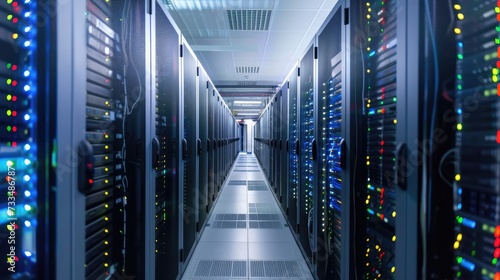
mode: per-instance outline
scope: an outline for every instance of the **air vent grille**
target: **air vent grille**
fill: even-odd
[[[260,69],[260,67],[236,67],[236,73],[241,74],[258,74]]]
[[[238,84],[240,86],[252,86],[257,84],[257,82],[255,81],[239,81]]]
[[[228,18],[229,22],[230,30],[245,31],[264,31],[269,30],[269,26],[271,14],[271,10],[227,10]]]

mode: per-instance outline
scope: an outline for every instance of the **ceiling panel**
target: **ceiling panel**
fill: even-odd
[[[272,87],[263,88],[258,86],[276,86],[281,84],[298,60],[305,52],[315,34],[322,24],[337,1],[336,0],[187,0],[169,0],[172,4],[168,8],[173,18],[215,85],[230,85],[235,88],[218,88],[231,109],[234,101],[256,98],[262,101],[262,110],[270,96],[276,89]],[[233,18],[241,22],[233,21],[233,30],[236,23],[241,24],[240,29],[250,29],[255,20],[259,18],[257,12],[239,10],[270,10],[269,25],[269,30],[259,31],[239,31],[230,30],[229,15],[240,15]],[[242,71],[238,67],[258,67],[258,71]],[[247,117],[257,119],[259,115]],[[229,13],[228,10],[238,10]]]

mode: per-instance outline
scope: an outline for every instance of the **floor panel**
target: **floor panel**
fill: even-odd
[[[262,171],[254,155],[240,154],[218,198],[184,274],[181,280],[235,280],[242,279],[263,280],[268,279],[279,280],[283,279],[306,280],[313,280],[311,274],[274,197]]]

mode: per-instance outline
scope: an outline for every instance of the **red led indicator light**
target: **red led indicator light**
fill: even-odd
[[[498,84],[497,85],[497,95],[500,96],[500,83]]]
[[[495,258],[499,258],[500,256],[500,248],[496,248],[494,252],[494,256]]]
[[[12,81],[12,86],[17,86],[17,81],[15,80]]]
[[[500,272],[496,272],[493,279],[496,280],[500,280]]]
[[[17,142],[12,142],[12,147],[17,147]]]
[[[12,65],[11,69],[15,71],[16,69],[17,71],[17,65]]]
[[[380,150],[381,155],[384,151],[384,149],[380,149]]]
[[[17,96],[12,96],[12,99],[10,99],[14,102],[17,101]]]
[[[499,59],[500,57],[500,47],[498,47],[497,50],[497,55]]]
[[[496,142],[500,144],[500,130],[498,130],[496,136]]]
[[[386,143],[385,142],[383,139],[380,143],[381,147],[382,146]]]
[[[496,247],[500,247],[500,238],[496,238],[494,242],[494,246]]]
[[[88,180],[89,184],[93,184],[93,179],[90,179]]]
[[[12,129],[13,132],[16,132],[17,131],[17,127],[13,126]]]
[[[496,68],[500,68],[500,61],[497,61],[496,66]]]
[[[93,167],[92,163],[88,163],[87,166],[88,169],[92,169]]]
[[[18,18],[14,18],[12,21],[14,22],[12,23],[17,23],[18,22]]]

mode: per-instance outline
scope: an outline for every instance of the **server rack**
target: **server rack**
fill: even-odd
[[[183,117],[182,129],[183,133],[182,146],[182,158],[183,162],[181,172],[182,172],[183,184],[182,194],[183,198],[183,210],[181,218],[183,222],[182,234],[183,242],[181,257],[181,261],[184,262],[192,250],[196,237],[196,226],[198,206],[197,202],[199,179],[199,158],[198,154],[199,124],[199,114],[198,79],[198,63],[195,55],[183,39],[181,47],[182,65],[181,105],[183,103],[183,109],[182,113]]]
[[[198,211],[197,231],[200,232],[200,227],[204,225],[209,211],[210,200],[209,195],[209,177],[208,172],[209,152],[210,146],[208,145],[209,141],[208,130],[209,130],[208,111],[208,103],[209,81],[206,72],[201,65],[198,65],[199,82],[198,84],[199,90],[198,94],[199,98],[199,127],[198,125],[199,133],[197,152],[200,158],[199,161],[199,188]]]
[[[396,212],[398,205],[396,195],[398,186],[384,174],[392,174],[396,168],[397,125],[398,121],[396,103],[397,99],[397,90],[396,69],[401,62],[396,62],[398,56],[397,39],[397,14],[398,1],[367,1],[362,14],[366,17],[365,23],[368,29],[380,30],[369,37],[365,51],[362,55],[365,59],[364,64],[367,74],[365,81],[364,96],[367,102],[365,113],[367,131],[366,136],[366,166],[367,170],[366,185],[367,236],[366,251],[367,255],[365,277],[370,278],[380,275],[384,278],[390,279],[395,277],[396,265]]]
[[[3,1],[0,5],[0,46],[2,50],[0,56],[0,162],[2,177],[0,188],[4,194],[0,200],[0,253],[4,256],[4,260],[0,265],[0,278],[5,279],[28,279],[47,276],[53,268],[44,268],[44,258],[48,258],[45,247],[50,237],[46,222],[47,217],[53,220],[54,216],[45,205],[51,199],[45,190],[49,180],[41,176],[50,173],[37,173],[36,165],[48,159],[47,149],[50,143],[43,142],[50,139],[44,131],[37,128],[37,124],[44,121],[43,112],[48,114],[40,104],[45,105],[44,99],[49,97],[41,85],[45,74],[40,71],[39,63],[46,63],[41,42],[46,39],[44,30],[39,30],[35,18],[29,14],[36,14],[43,9],[38,1],[25,1],[21,2]]]
[[[454,8],[456,24],[454,31],[457,37],[456,74],[456,105],[455,112],[457,117],[456,130],[456,164],[453,182],[453,208],[456,214],[449,219],[454,221],[453,247],[455,251],[454,265],[455,269],[453,277],[457,279],[498,279],[500,275],[498,260],[500,256],[500,211],[498,183],[499,177],[498,171],[500,134],[498,123],[498,102],[499,88],[498,75],[500,66],[498,45],[500,4],[496,1],[454,1]]]
[[[156,125],[154,131],[155,139],[152,146],[155,175],[155,236],[154,240],[155,248],[155,279],[175,279],[180,272],[181,266],[181,248],[182,240],[180,234],[182,223],[180,219],[181,192],[178,188],[181,186],[180,165],[182,158],[181,134],[182,130],[181,117],[181,97],[180,93],[181,85],[181,55],[180,51],[181,37],[179,30],[173,25],[162,3],[156,2],[154,12],[155,17],[153,35],[155,39],[153,46],[153,59],[155,63],[155,97],[154,108]],[[164,52],[165,48],[170,51]]]
[[[295,66],[289,77],[288,87],[289,89],[289,105],[288,109],[289,113],[288,120],[288,132],[289,146],[288,163],[289,175],[288,179],[289,183],[288,188],[288,219],[293,226],[295,233],[299,232],[299,186],[299,175],[300,171],[299,158],[300,149],[299,140],[298,111],[298,82],[299,68]]]
[[[207,141],[208,159],[208,202],[209,211],[212,209],[215,198],[215,191],[216,187],[215,182],[215,152],[216,146],[214,132],[214,102],[215,90],[213,84],[209,81],[208,94],[208,121],[210,125],[208,127],[208,137]]]
[[[299,99],[299,161],[300,165],[299,186],[299,239],[305,252],[310,265],[314,264],[314,257],[316,250],[316,227],[317,221],[314,217],[318,206],[316,202],[317,197],[315,185],[317,187],[317,166],[316,162],[317,158],[317,149],[315,137],[316,130],[315,109],[315,91],[314,87],[315,71],[314,67],[315,63],[315,46],[311,45],[306,53],[300,62],[300,81],[299,88],[300,92]]]
[[[288,179],[289,175],[288,170],[289,160],[288,156],[289,150],[288,123],[288,114],[289,82],[285,81],[281,87],[282,97],[282,112],[280,116],[281,126],[281,130],[280,132],[282,136],[281,143],[280,158],[279,160],[280,164],[281,176],[280,180],[281,184],[281,198],[280,196],[281,207],[288,216],[288,199],[289,191],[288,193],[289,184]]]
[[[346,137],[342,124],[345,115],[344,104],[344,78],[345,52],[342,45],[345,39],[342,24],[344,5],[338,5],[327,20],[326,24],[317,36],[318,46],[318,110],[319,116],[318,121],[319,170],[319,192],[320,202],[315,219],[319,221],[317,230],[318,234],[318,265],[316,273],[320,279],[341,279],[341,265],[347,255],[343,254],[343,246],[348,245],[348,235],[344,236],[342,231],[344,226],[349,227],[349,222],[345,219],[346,215],[342,211],[344,201],[348,188],[343,182],[344,172],[345,149],[346,145],[345,141]]]

